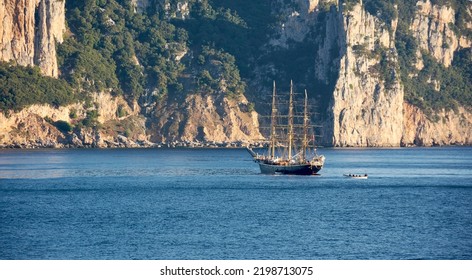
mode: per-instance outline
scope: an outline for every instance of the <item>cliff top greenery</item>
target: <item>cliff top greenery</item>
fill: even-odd
[[[0,111],[5,111],[9,109],[20,110],[26,105],[35,104],[50,104],[54,106],[60,106],[71,102],[78,99],[72,88],[68,83],[63,80],[42,76],[38,67],[23,67],[8,63],[0,62]]]
[[[369,13],[377,17],[391,28],[392,20],[398,20],[395,45],[398,53],[401,79],[404,86],[406,101],[420,108],[430,115],[435,111],[443,108],[450,109],[456,109],[458,105],[472,106],[472,72],[471,48],[463,49],[455,53],[452,66],[446,68],[425,51],[421,51],[421,58],[425,67],[419,71],[415,67],[419,45],[409,28],[413,21],[418,1],[400,0],[363,0],[364,7]],[[455,11],[455,24],[449,26],[457,35],[466,37],[472,41],[472,32],[467,26],[467,22],[472,22],[471,14],[467,12],[471,2],[467,0],[430,0],[433,5],[445,6],[450,7]],[[353,5],[360,3],[360,0],[344,0],[346,10],[352,9]]]
[[[58,58],[61,76],[58,80],[42,77],[36,68],[25,68],[3,63],[0,67],[0,110],[20,109],[29,104],[38,103],[48,103],[60,105],[83,99],[90,92],[108,91],[142,103],[162,102],[165,98],[174,98],[191,93],[215,94],[233,97],[245,92],[252,101],[263,103],[261,93],[257,92],[254,80],[269,88],[273,80],[277,80],[282,87],[287,87],[291,78],[301,88],[307,88],[310,95],[319,97],[319,107],[327,107],[337,76],[336,69],[331,69],[327,82],[316,80],[316,50],[325,37],[325,23],[331,12],[328,6],[319,10],[318,21],[303,42],[288,41],[289,48],[281,48],[267,45],[268,40],[280,26],[282,18],[274,12],[274,1],[266,0],[188,0],[190,15],[177,9],[177,0],[162,1],[154,0],[146,11],[136,12],[130,0],[86,0],[81,1],[66,1],[66,20],[69,31],[63,44],[58,45]],[[416,1],[400,0],[364,0],[365,9],[390,26],[392,20],[398,18],[396,48],[399,55],[400,69],[407,101],[425,110],[444,108],[455,108],[458,104],[472,106],[471,95],[472,84],[470,49],[465,49],[456,53],[452,66],[446,68],[427,54],[423,53],[425,68],[418,72],[414,67],[418,45],[409,28],[416,8]],[[466,8],[467,0],[431,0],[434,4],[451,6],[457,11],[454,32],[472,38],[465,24],[471,20]],[[339,48],[334,47],[330,55],[333,60],[340,55]],[[292,1],[280,1],[284,7],[296,9]],[[355,4],[360,0],[345,0],[346,6]],[[441,90],[437,91],[432,80],[441,83]],[[390,68],[389,63],[380,64]]]
[[[401,77],[405,90],[405,97],[406,101],[421,108],[428,114],[432,114],[432,110],[447,109],[456,109],[458,105],[472,106],[472,56],[470,48],[461,50],[455,53],[452,66],[446,68],[425,51],[421,51],[421,56],[424,66],[422,70],[418,71],[415,66],[417,60],[418,42],[413,36],[409,28],[413,20],[417,1],[400,0],[388,1],[364,0],[365,7],[368,12],[375,15],[388,24],[394,19],[398,19],[395,44],[398,54],[400,65]],[[464,36],[472,40],[471,30],[467,28],[466,23],[472,21],[471,15],[467,12],[468,0],[430,0],[433,5],[447,6],[452,8],[456,11],[455,20],[455,25],[451,26],[458,36]],[[439,91],[436,86],[440,87]]]

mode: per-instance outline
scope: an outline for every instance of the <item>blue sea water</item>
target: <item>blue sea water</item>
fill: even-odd
[[[454,148],[350,149],[320,149],[327,159],[320,176],[261,175],[257,166],[244,149],[127,149],[103,150],[0,150],[0,259],[472,259],[472,147]],[[369,173],[369,180],[356,180],[343,177],[343,173]]]

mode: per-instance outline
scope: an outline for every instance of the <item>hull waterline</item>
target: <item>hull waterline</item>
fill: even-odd
[[[275,80],[274,83],[272,98],[271,127],[269,149],[267,155],[259,155],[247,146],[247,149],[257,164],[258,162],[262,174],[310,175],[314,175],[323,168],[325,157],[316,155],[316,149],[314,149],[314,155],[311,159],[307,157],[307,151],[310,142],[308,138],[309,121],[308,110],[308,96],[305,89],[305,98],[303,115],[296,115],[294,112],[293,89],[293,82],[290,83],[290,91],[288,107],[288,115],[280,115],[276,105],[276,99]],[[276,151],[279,147],[283,147],[286,151],[281,154]],[[303,116],[303,123],[294,123],[295,119],[299,120]],[[280,138],[282,128],[283,130],[282,135],[287,136]],[[284,119],[282,125],[279,119]],[[300,128],[303,128],[303,133],[300,132]],[[315,142],[313,134],[313,147]]]
[[[315,166],[309,164],[289,165],[284,166],[282,165],[276,165],[259,162],[259,166],[262,174],[273,174],[296,175],[316,175],[318,171],[322,169]]]

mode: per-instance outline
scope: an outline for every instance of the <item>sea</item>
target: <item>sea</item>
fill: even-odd
[[[472,259],[472,147],[435,147],[430,148],[358,149],[319,148],[318,152],[326,157],[325,167],[315,176],[263,175],[245,149],[70,149],[0,150],[0,259],[61,260],[65,259],[80,260],[205,260],[209,259],[228,260],[340,260],[455,260]],[[367,181],[343,177],[345,173],[369,174]]]

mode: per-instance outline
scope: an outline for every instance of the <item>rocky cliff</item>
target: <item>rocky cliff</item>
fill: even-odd
[[[421,49],[428,52],[435,58],[447,67],[451,66],[454,56],[454,54],[458,49],[471,47],[471,42],[467,37],[459,35],[454,32],[456,15],[459,11],[455,11],[451,6],[444,6],[434,5],[428,0],[424,1],[418,1],[416,5],[417,8],[414,19],[410,27],[410,28],[418,42]],[[470,11],[461,11],[466,12],[470,13]]]
[[[203,0],[132,0],[137,24],[151,12],[161,13],[160,21],[178,21],[178,25],[210,40],[216,39],[215,49],[225,48],[218,44],[237,42],[255,52],[252,56],[233,47],[227,48],[235,52],[235,58],[221,51],[211,50],[204,55],[203,47],[191,45],[197,38],[187,41],[185,31],[173,32],[178,28],[169,23],[162,26],[168,33],[151,32],[163,45],[150,47],[152,39],[133,45],[132,34],[138,34],[135,41],[152,35],[123,29],[126,25],[116,15],[125,13],[119,1],[113,1],[113,8],[90,4],[97,12],[89,15],[109,14],[115,24],[111,33],[100,37],[100,28],[93,30],[106,49],[123,31],[127,36],[122,49],[112,49],[114,54],[120,53],[119,59],[127,60],[126,51],[134,62],[130,69],[139,69],[139,76],[119,68],[110,75],[121,75],[115,84],[140,85],[143,93],[119,91],[105,87],[100,93],[82,92],[85,101],[66,106],[33,105],[18,112],[10,111],[0,112],[0,146],[17,147],[121,147],[150,146],[154,143],[170,145],[197,145],[253,142],[263,138],[259,131],[258,115],[253,108],[262,108],[264,88],[276,78],[294,79],[297,87],[308,86],[311,100],[320,102],[323,145],[346,147],[351,146],[371,147],[390,146],[472,144],[472,109],[459,104],[455,110],[426,111],[405,102],[408,86],[402,79],[401,48],[397,46],[398,29],[408,30],[418,46],[416,68],[408,75],[414,79],[427,63],[425,53],[448,69],[453,68],[458,52],[472,46],[470,35],[458,31],[458,21],[464,13],[472,17],[472,3],[468,2],[466,11],[458,11],[450,4],[439,5],[429,0],[418,1],[406,28],[396,15],[386,21],[384,15],[368,8],[369,1],[313,0],[267,1],[271,15],[265,15],[265,22],[273,28],[260,48],[229,38],[219,39],[228,31],[238,40],[256,29],[234,13]],[[62,43],[65,30],[65,0],[0,0],[0,60],[13,62],[19,65],[38,65],[47,76],[61,77],[56,58],[56,43]],[[239,79],[237,53],[255,70],[246,70],[245,82]],[[431,76],[425,82],[436,86],[431,95],[440,95],[445,85]],[[100,51],[88,51],[75,53],[79,58],[100,58]],[[101,66],[120,66],[111,56],[101,56]],[[197,5],[204,17],[188,20]],[[78,77],[93,86],[97,76]],[[472,30],[471,22],[462,23],[461,28]],[[229,80],[236,81],[231,91],[226,88]],[[249,20],[260,11],[250,11]],[[184,70],[171,72],[171,68]],[[121,12],[113,15],[113,9]],[[143,78],[147,71],[152,74]]]
[[[455,112],[451,110],[442,110],[438,115],[435,121],[430,120],[421,110],[405,102],[404,107],[404,133],[401,144],[404,146],[409,146],[413,145],[420,146],[449,145],[470,145],[472,142],[472,116],[471,111],[461,107]]]
[[[286,47],[289,40],[302,42],[309,36],[314,37],[313,56],[315,57],[314,76],[310,79],[315,79],[326,85],[332,84],[333,92],[326,92],[320,93],[330,100],[326,109],[323,134],[323,141],[325,145],[341,146],[398,146],[402,137],[403,109],[403,90],[398,73],[397,54],[395,48],[395,37],[396,21],[387,24],[365,11],[362,1],[347,9],[343,1],[300,1],[294,1],[300,10],[293,11],[283,23],[277,39],[271,42],[276,45]],[[318,30],[317,34],[310,34],[311,30]]]
[[[32,105],[18,112],[10,111],[0,113],[0,147],[124,147],[151,146],[155,144],[178,145],[203,145],[203,143],[216,143],[213,145],[229,145],[236,142],[240,143],[253,142],[262,138],[258,129],[257,113],[253,110],[251,105],[242,94],[227,98],[224,87],[216,94],[203,91],[187,94],[182,92],[179,99],[174,99],[165,94],[159,103],[148,104],[145,100],[140,104],[135,100],[125,100],[123,96],[112,96],[107,89],[100,93],[88,92],[80,93],[88,96],[87,101],[60,107],[55,107],[48,105]],[[65,30],[65,0],[14,1],[2,0],[0,14],[3,19],[1,29],[2,54],[1,59],[7,61],[12,60],[20,65],[38,65],[44,74],[56,77],[59,75],[56,57],[56,43],[62,43]],[[165,13],[166,17],[184,19],[189,15],[189,3],[185,1],[139,1],[132,1],[136,8],[136,12],[144,13],[148,7]],[[188,53],[185,47],[173,60],[178,62]],[[149,97],[154,98],[153,93],[159,89],[149,88]],[[140,67],[138,58],[134,55],[135,65]],[[216,77],[221,70],[215,69],[212,74]],[[217,65],[223,64],[215,60],[211,61]]]
[[[337,17],[331,17],[337,22],[328,26],[334,26],[338,24],[337,30],[339,35],[335,39],[340,49],[339,66],[339,74],[328,113],[326,135],[332,136],[331,143],[335,146],[398,146],[402,135],[402,124],[403,90],[395,67],[386,69],[388,77],[383,75],[380,65],[384,59],[386,64],[395,65],[397,60],[397,55],[393,43],[395,30],[389,30],[387,25],[365,11],[361,2],[348,11],[341,9]],[[321,47],[319,57],[326,57],[329,51]],[[335,32],[328,28],[327,32]],[[393,29],[396,24],[392,23]]]
[[[30,66],[35,65],[39,66],[43,74],[54,77],[58,77],[58,70],[56,54],[56,42],[61,43],[63,39],[63,34],[65,31],[65,1],[61,0],[0,0],[0,60],[5,61],[12,61],[23,66]]]
[[[25,0],[21,1],[11,0],[0,0],[0,60],[5,61],[14,61],[21,65],[33,65],[34,56],[35,28],[35,17],[36,1]]]
[[[194,141],[203,143],[207,142],[222,143],[234,142],[245,143],[253,142],[263,138],[259,131],[258,116],[244,96],[230,98],[222,96],[205,94],[190,94],[180,101],[174,100],[169,100],[161,105],[159,105],[153,113],[154,117],[151,123],[150,133],[152,142],[173,142],[177,141],[192,142]]]
[[[121,97],[114,97],[107,93],[93,94],[92,106],[82,103],[56,108],[49,105],[34,105],[18,112],[10,112],[6,115],[0,111],[0,147],[13,147],[24,148],[47,147],[147,147],[156,145],[179,146],[202,146],[211,144],[215,146],[238,145],[245,143],[251,143],[262,139],[258,129],[258,116],[244,96],[231,99],[209,95],[190,95],[181,101],[171,100],[157,107],[150,118],[140,115],[141,109],[136,103],[132,107]],[[91,115],[97,116],[92,126],[85,127],[83,123]]]
[[[279,15],[283,20],[279,22],[276,30],[276,34],[271,38],[270,43],[272,45],[287,48],[290,40],[297,42],[303,41],[309,33],[311,28],[314,26],[316,17],[316,9],[320,6],[320,1],[327,4],[332,3],[337,4],[337,0],[306,0],[304,1],[294,1],[290,2],[282,1],[277,1],[277,5],[274,5],[274,13]]]
[[[469,0],[464,10],[455,9],[451,4],[435,5],[429,0],[424,0],[416,2],[416,10],[410,28],[419,46],[418,55],[421,50],[429,54],[446,67],[450,67],[454,60],[455,54],[463,49],[470,48],[472,44],[470,34],[472,27],[472,4]],[[472,131],[471,107],[459,106],[454,110],[439,110],[428,116],[423,111],[411,104],[404,103],[403,135],[401,145],[407,146],[412,145],[424,146],[441,145],[472,145],[471,135]],[[462,27],[468,30],[469,36],[462,34],[458,31],[457,18],[462,13],[467,20]],[[436,92],[431,94],[441,95],[441,82],[430,79],[429,83],[434,83]],[[416,69],[421,70],[424,66],[421,56],[417,56]],[[470,97],[471,92],[466,92]]]
[[[148,142],[148,136],[146,135],[145,118],[139,114],[139,108],[136,104],[132,107],[121,97],[114,97],[107,93],[92,94],[93,100],[93,106],[82,103],[73,104],[68,106],[56,108],[49,105],[34,105],[17,112],[0,113],[0,147],[16,147],[20,148],[53,147],[57,148],[66,147],[131,147],[148,146],[152,144]],[[94,124],[87,127],[83,125],[84,119],[89,119],[92,114],[96,117],[92,120]]]
[[[54,77],[59,77],[56,53],[56,43],[63,43],[63,35],[66,31],[65,24],[65,0],[41,0],[36,8],[37,17],[35,39],[35,49],[34,64],[40,67],[43,74]]]
[[[367,11],[363,1],[322,1],[292,0],[293,5],[285,7],[284,19],[271,42],[274,46],[288,47],[288,41],[302,42],[311,36],[314,37],[315,64],[314,79],[326,85],[333,83],[333,92],[328,92],[330,101],[327,109],[324,123],[323,140],[325,145],[342,146],[394,146],[407,145],[470,144],[469,134],[472,124],[469,117],[470,108],[460,108],[457,113],[451,110],[438,111],[434,121],[417,108],[404,102],[404,90],[400,76],[400,68],[395,40],[398,18],[393,18],[391,22],[385,22]],[[451,65],[456,51],[470,47],[470,41],[464,36],[458,36],[455,24],[457,12],[452,7],[435,5],[428,1],[418,1],[410,29],[419,44],[418,54],[421,49],[429,53],[446,67]],[[310,35],[311,30],[321,30],[321,34]],[[418,70],[422,67],[421,57],[419,57]],[[437,81],[430,81],[437,84],[439,90],[441,84]],[[329,12],[324,12],[330,4]]]

